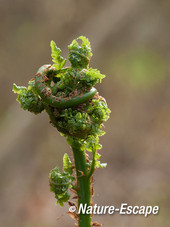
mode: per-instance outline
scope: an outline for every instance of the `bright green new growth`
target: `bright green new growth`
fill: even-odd
[[[99,160],[101,156],[98,151],[102,147],[99,143],[99,136],[103,135],[102,125],[109,117],[110,111],[104,98],[100,96],[94,86],[106,76],[102,74],[96,69],[89,68],[89,64],[92,54],[90,44],[87,38],[81,36],[75,40],[68,46],[69,51],[69,55],[68,59],[71,63],[70,67],[64,67],[66,60],[61,55],[61,51],[56,45],[54,41],[51,41],[51,54],[54,64],[41,66],[33,79],[28,82],[28,87],[20,87],[14,84],[13,87],[13,91],[18,94],[17,101],[21,104],[21,108],[37,114],[45,110],[49,115],[51,124],[63,135],[67,138],[67,142],[71,145],[73,152],[75,164],[74,167],[67,154],[64,155],[63,160],[63,172],[60,172],[58,166],[51,171],[49,178],[50,184],[50,190],[54,192],[58,203],[63,207],[63,203],[68,201],[70,197],[68,190],[72,188],[76,191],[78,200],[78,207],[80,203],[90,205],[92,193],[91,176],[96,168],[102,168],[106,166],[106,163],[101,164]],[[91,227],[91,215],[75,215],[80,227]],[[85,151],[92,152],[93,157],[90,161]],[[76,170],[77,179],[75,175],[75,170]],[[79,44],[79,40],[83,43]]]
[[[59,203],[62,207],[63,205],[63,203],[68,201],[70,197],[70,194],[68,193],[68,189],[73,187],[72,183],[75,179],[72,175],[73,172],[72,167],[72,163],[69,158],[67,154],[65,154],[63,158],[63,171],[61,174],[60,172],[57,166],[56,168],[52,169],[49,176],[50,190],[51,191],[55,193],[55,198],[57,199],[57,203]]]
[[[76,68],[88,68],[89,62],[92,55],[92,53],[90,43],[87,38],[83,37],[85,36],[80,36],[78,39],[74,40],[73,41],[68,47],[70,53],[69,56],[69,61],[70,61],[72,66]],[[80,47],[77,41],[79,38],[82,42],[81,46]]]
[[[66,58],[65,60],[64,58],[60,56],[61,52],[60,48],[57,47],[54,41],[51,41],[50,46],[51,44],[51,50],[52,54],[51,52],[52,61],[56,64],[52,65],[58,70],[63,68],[66,62]]]
[[[63,171],[68,172],[66,173],[72,174],[73,172],[72,162],[71,161],[68,155],[68,154],[65,153],[63,157]]]
[[[29,88],[17,86],[15,83],[13,86],[13,90],[15,94],[16,92],[18,95],[17,101],[20,103],[21,103],[21,108],[24,108],[22,109],[27,110],[36,114],[41,113],[44,109],[44,105],[42,101],[40,99],[34,92],[32,87],[27,87]]]

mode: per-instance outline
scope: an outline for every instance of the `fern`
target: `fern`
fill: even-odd
[[[73,173],[72,167],[72,163],[68,155],[68,154],[65,153],[63,157],[63,171],[67,172],[71,174]]]
[[[61,55],[60,57],[61,51],[61,49],[57,47],[55,42],[52,40],[50,44],[51,48],[51,53],[52,61],[56,64],[52,65],[58,70],[62,69],[64,66],[66,62],[66,58],[65,60]]]

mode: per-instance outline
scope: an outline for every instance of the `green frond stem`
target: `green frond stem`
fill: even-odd
[[[93,158],[91,164],[90,169],[87,175],[88,179],[89,178],[93,175],[95,168],[96,159],[95,155],[96,157],[96,152],[97,150],[93,148],[92,150]]]
[[[81,94],[75,97],[67,98],[69,97],[65,98],[57,97],[53,95],[51,90],[46,84],[47,81],[49,80],[47,76],[46,75],[46,71],[42,72],[44,73],[37,73],[35,79],[35,87],[37,92],[43,100],[45,102],[54,107],[60,108],[64,108],[76,106],[81,104],[87,101],[93,97],[97,92],[97,90],[93,87],[87,92],[83,94]]]
[[[78,208],[80,204],[84,204],[83,205],[87,204],[87,206],[90,206],[91,198],[90,178],[87,176],[88,170],[87,162],[86,159],[85,155],[85,151],[82,149],[81,142],[77,140],[73,140],[72,145],[71,144],[72,148],[75,162],[76,171],[77,175],[77,186],[78,188],[77,193],[79,197],[78,202]],[[80,212],[79,217],[79,227],[91,227],[91,215],[89,214],[81,214]]]

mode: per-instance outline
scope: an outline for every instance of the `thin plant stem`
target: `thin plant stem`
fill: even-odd
[[[90,206],[91,198],[90,178],[87,175],[88,171],[88,167],[85,155],[85,151],[82,149],[81,144],[77,141],[75,140],[72,145],[72,147],[75,163],[77,178],[77,193],[79,198],[78,201],[78,208],[80,204]],[[91,215],[89,214],[84,214],[80,213],[79,216],[79,227],[91,227]]]

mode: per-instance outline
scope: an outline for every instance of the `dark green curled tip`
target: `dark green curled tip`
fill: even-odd
[[[53,96],[50,87],[47,86],[46,83],[48,80],[46,73],[40,73],[40,72],[36,74],[35,81],[35,87],[38,94],[39,94],[43,101],[50,105],[50,106],[60,108],[66,108],[76,106],[88,101],[90,99],[97,93],[97,90],[95,88],[91,88],[90,91],[87,92],[82,95],[77,96],[68,98],[69,97],[64,98]]]

